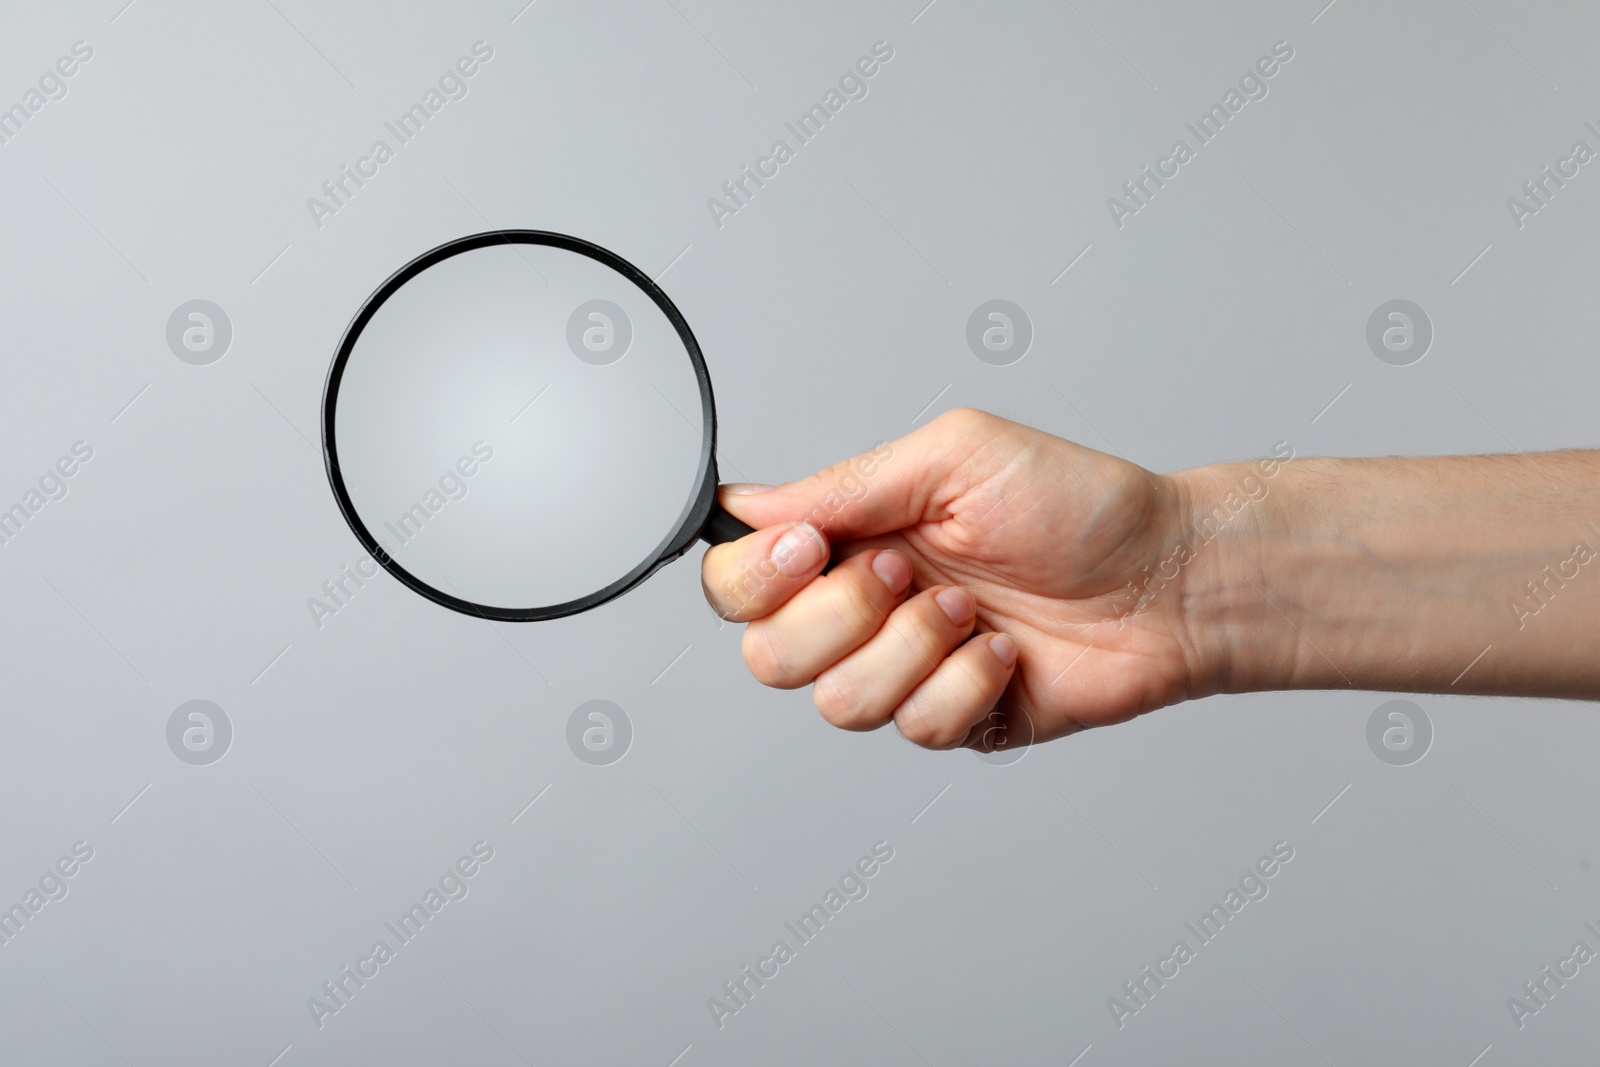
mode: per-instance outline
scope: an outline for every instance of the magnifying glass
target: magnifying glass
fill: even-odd
[[[408,587],[449,609],[494,620],[537,621],[570,615],[612,600],[688,550],[697,539],[719,544],[752,531],[716,504],[716,421],[710,379],[699,347],[682,314],[647,275],[613,252],[573,236],[534,230],[502,230],[464,237],[436,247],[401,268],[366,301],[344,334],[328,374],[323,401],[323,445],[327,475],[344,518],[372,558]]]

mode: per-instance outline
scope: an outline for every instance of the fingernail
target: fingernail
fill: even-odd
[[[1003,668],[1008,669],[1016,662],[1018,651],[1014,641],[1004,634],[997,634],[988,641],[991,652],[1000,663]]]
[[[971,620],[976,610],[975,602],[971,594],[963,589],[953,587],[942,590],[935,595],[935,599],[952,623],[963,624]]]
[[[721,486],[722,490],[732,495],[754,495],[766,492],[774,488],[774,486],[758,483],[729,483]]]
[[[903,554],[894,550],[885,550],[877,554],[871,565],[873,571],[890,591],[897,595],[903,592],[909,587],[912,577],[912,572],[909,562]]]
[[[822,564],[827,554],[827,546],[821,534],[808,523],[802,522],[791,529],[780,538],[771,551],[771,558],[779,573],[786,577],[798,577],[808,573]]]

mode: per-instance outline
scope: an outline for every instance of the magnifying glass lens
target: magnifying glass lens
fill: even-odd
[[[393,558],[385,564],[422,592],[465,601],[495,618],[574,604],[646,572],[689,518],[712,466],[710,392],[687,329],[652,284],[588,253],[545,243],[468,240],[434,251],[389,281],[357,316],[330,377],[324,421],[331,475],[356,533]]]

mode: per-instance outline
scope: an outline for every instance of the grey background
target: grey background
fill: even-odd
[[[1595,1046],[1600,978],[1591,964],[1519,1032],[1505,1002],[1598,919],[1594,709],[1557,702],[1418,697],[1434,726],[1433,751],[1408,768],[1381,763],[1364,739],[1379,693],[1296,693],[1212,699],[1040,748],[1012,767],[831,730],[802,693],[761,690],[700,595],[695,552],[604,609],[553,624],[501,627],[446,612],[383,577],[317,628],[305,603],[360,552],[333,505],[314,444],[322,377],[346,320],[387,273],[428,246],[494,224],[582,234],[656,273],[704,345],[721,406],[724,478],[773,481],[799,476],[959,404],[981,406],[1163,470],[1265,454],[1281,439],[1303,454],[1453,453],[1594,444],[1593,251],[1600,211],[1591,165],[1520,231],[1504,203],[1600,117],[1593,8],[1490,0],[979,5],[966,0],[752,6],[708,0],[426,4],[114,0],[11,7],[0,43],[0,97],[9,104],[79,38],[95,55],[0,153],[0,296],[7,376],[0,394],[0,497],[13,502],[79,438],[95,456],[0,554],[5,742],[0,749],[0,899],[15,901],[79,839],[96,854],[0,955],[0,1062],[24,1064],[1013,1063],[1572,1064]],[[1280,39],[1296,57],[1154,201],[1118,230],[1104,203]],[[305,1003],[480,838],[496,849],[471,886],[319,1031]],[[1279,839],[1297,854],[1219,938],[1119,1031],[1105,1004]],[[896,55],[815,141],[719,230],[704,204],[879,39]],[[495,57],[343,210],[316,229],[304,203],[481,38]],[[722,1030],[705,1005],[879,839],[896,858]],[[1367,316],[1391,298],[1416,301],[1436,327],[1426,359],[1394,368],[1366,349]],[[1006,368],[974,359],[963,336],[972,309],[1000,297],[1028,310],[1033,349]],[[223,360],[192,367],[166,348],[167,316],[192,298],[225,307],[235,334]],[[167,749],[167,717],[192,698],[224,707],[235,732],[225,759],[191,767]],[[609,767],[580,762],[565,743],[573,708],[613,700],[632,721],[632,751]]]

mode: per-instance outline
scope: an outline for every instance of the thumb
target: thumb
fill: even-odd
[[[983,443],[1009,424],[1002,419],[965,408],[944,414],[896,441],[886,442],[803,479],[772,488],[752,485],[723,486],[718,501],[734,516],[757,529],[806,521],[833,542],[876,536],[898,530],[922,521],[938,521],[948,517],[948,504],[960,494],[951,478]]]

